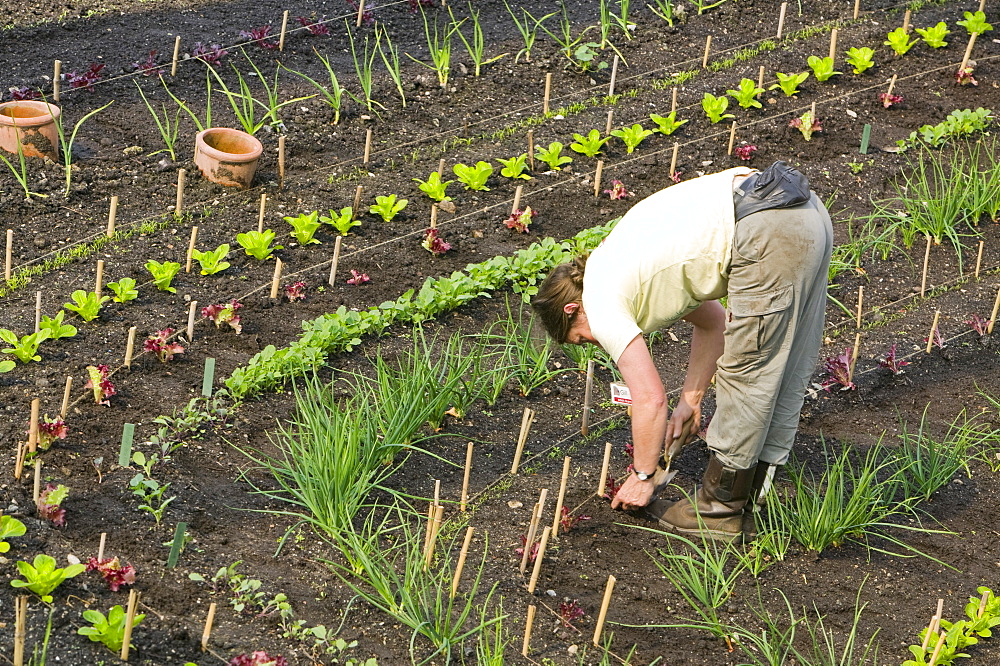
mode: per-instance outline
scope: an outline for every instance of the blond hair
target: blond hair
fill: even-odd
[[[559,344],[566,343],[569,332],[577,313],[565,313],[564,306],[569,303],[580,303],[582,299],[584,273],[588,256],[580,256],[569,262],[556,266],[543,281],[531,303],[532,307],[538,315],[545,330]]]

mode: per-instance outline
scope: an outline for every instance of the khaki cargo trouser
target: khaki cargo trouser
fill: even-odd
[[[744,470],[759,462],[785,464],[793,444],[806,389],[815,369],[823,332],[827,297],[828,271],[832,248],[832,227],[829,214],[814,193],[809,202],[792,208],[765,210],[745,217],[736,224],[729,280],[724,352],[718,361],[716,380],[717,408],[707,432],[707,444],[726,466]]]

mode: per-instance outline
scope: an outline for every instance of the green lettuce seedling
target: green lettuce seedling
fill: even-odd
[[[822,58],[812,55],[807,58],[807,63],[812,70],[817,80],[823,82],[835,75],[843,73],[834,70],[834,59],[828,56]]]
[[[987,22],[985,13],[982,11],[970,12],[966,10],[963,14],[964,20],[957,21],[958,25],[965,27],[969,35],[976,34],[981,34],[992,30],[992,25]]]
[[[575,132],[573,136],[575,142],[569,145],[571,149],[588,157],[594,157],[600,153],[603,146],[611,137],[601,138],[600,130],[593,129],[585,136]]]
[[[136,288],[136,280],[126,277],[117,282],[110,282],[107,286],[115,295],[113,301],[119,303],[124,303],[136,299],[138,295],[138,291]]]
[[[192,251],[192,257],[199,262],[201,268],[200,275],[213,275],[222,271],[230,267],[230,263],[224,260],[227,256],[230,250],[230,244],[222,244],[212,251],[200,251],[196,249]]]
[[[11,586],[18,588],[25,588],[39,595],[43,602],[51,603],[53,599],[50,593],[65,580],[77,576],[87,568],[82,564],[71,564],[64,568],[57,568],[55,559],[45,554],[37,554],[31,564],[25,561],[16,562],[18,570],[25,580],[16,579],[11,581]]]
[[[852,47],[846,52],[846,60],[853,68],[853,73],[857,75],[862,73],[874,65],[873,56],[874,58],[874,50],[867,47],[856,48]]]
[[[508,159],[498,158],[498,160],[503,166],[500,173],[501,176],[513,179],[521,179],[530,180],[530,176],[522,172],[526,169],[527,153],[523,153],[519,155]]]
[[[6,541],[7,538],[23,536],[26,532],[26,528],[24,524],[17,519],[6,515],[0,516],[0,553],[5,553],[9,551],[11,546]]]
[[[921,35],[925,43],[932,48],[941,48],[947,46],[948,42],[944,38],[952,32],[948,28],[946,22],[941,21],[934,26],[927,28],[916,28],[916,32]]]
[[[770,86],[770,89],[780,88],[787,97],[791,97],[799,92],[798,86],[802,84],[809,76],[809,72],[793,73],[787,73],[775,72],[779,82]]]
[[[759,88],[754,81],[748,78],[743,78],[739,84],[738,89],[731,89],[727,90],[728,94],[738,101],[741,108],[762,108],[762,105],[757,98],[761,93],[765,92],[763,88]]]
[[[0,352],[11,354],[23,363],[26,364],[32,361],[40,361],[41,357],[36,353],[41,342],[49,338],[49,331],[43,330],[19,338],[13,331],[6,329],[0,329],[0,339],[13,346],[0,350]]]
[[[725,96],[716,97],[710,93],[705,93],[701,103],[704,111],[713,124],[717,123],[726,118],[735,118],[733,114],[724,113],[728,109],[729,99]]]
[[[376,204],[369,207],[372,214],[378,214],[385,222],[389,222],[402,210],[407,206],[409,200],[401,199],[398,202],[395,194],[391,194],[386,196],[376,196]]]
[[[453,180],[443,181],[441,175],[438,171],[432,171],[425,182],[417,178],[411,179],[419,183],[418,188],[435,202],[451,201],[451,198],[447,196],[446,191],[448,185],[454,182]]]
[[[39,326],[40,330],[47,330],[49,334],[48,339],[55,340],[62,338],[71,337],[75,336],[78,332],[76,327],[70,324],[64,324],[65,310],[60,310],[54,318],[43,316],[40,321]]]
[[[83,619],[91,625],[78,628],[78,634],[88,636],[91,641],[102,643],[113,652],[119,653],[123,647],[125,628],[126,614],[121,605],[115,605],[109,611],[107,616],[96,610],[85,610],[82,614]],[[146,614],[136,614],[133,618],[132,627],[137,626],[144,618]]]
[[[273,252],[284,247],[280,245],[271,245],[276,237],[276,233],[269,228],[261,232],[254,230],[244,233],[237,234],[237,241],[244,249],[247,255],[251,256],[260,261],[265,261],[273,256]]]
[[[489,189],[486,185],[487,180],[494,170],[493,166],[487,162],[483,161],[478,161],[475,166],[470,166],[460,163],[453,166],[453,171],[460,181],[465,185],[467,190],[471,190],[488,191]]]
[[[318,219],[318,211],[312,211],[314,212],[301,214],[295,217],[285,216],[284,220],[294,228],[290,234],[297,241],[300,246],[305,246],[311,244],[318,244],[321,242],[313,237],[315,233],[321,225]]]
[[[621,129],[612,131],[611,135],[619,138],[625,143],[628,154],[632,154],[637,146],[646,138],[651,135],[654,131],[645,129],[640,124],[636,123],[629,127],[624,127]]]
[[[561,170],[562,165],[571,163],[574,160],[570,157],[561,155],[561,152],[564,146],[561,142],[551,142],[547,149],[540,146],[536,147],[535,157],[547,165],[551,170],[556,171]]]
[[[917,38],[910,41],[908,32],[901,27],[899,27],[887,34],[887,39],[883,44],[891,47],[894,52],[899,56],[905,55],[919,40]]]
[[[144,265],[151,274],[158,289],[164,291],[171,293],[176,293],[176,289],[170,286],[173,279],[180,270],[181,266],[178,262],[165,262],[161,263],[154,260],[150,260]]]
[[[666,117],[651,113],[650,118],[657,126],[653,131],[669,136],[679,129],[682,125],[686,124],[689,120],[682,120],[678,121],[676,118],[676,111],[673,111]]]
[[[86,323],[98,318],[102,304],[111,298],[107,296],[100,296],[95,292],[87,292],[83,290],[76,290],[71,295],[74,303],[65,303],[63,307],[67,309],[76,312]]]
[[[334,227],[341,236],[346,236],[353,227],[362,225],[361,221],[353,219],[353,208],[349,206],[341,209],[339,213],[332,209],[329,212],[329,216],[321,216],[320,221]]]

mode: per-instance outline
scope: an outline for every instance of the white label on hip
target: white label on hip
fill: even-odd
[[[632,405],[632,401],[629,388],[623,383],[615,382],[610,384],[611,394],[611,400],[613,404]]]

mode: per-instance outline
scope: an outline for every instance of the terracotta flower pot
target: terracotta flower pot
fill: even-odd
[[[199,132],[196,137],[195,163],[207,179],[225,186],[249,188],[253,179],[263,148],[260,142],[250,134],[230,128],[211,128]]]
[[[39,101],[22,100],[0,103],[0,148],[10,153],[17,154],[19,140],[24,155],[32,157],[48,157],[53,160],[58,160],[58,132],[55,123],[60,114],[60,110],[57,106]]]

